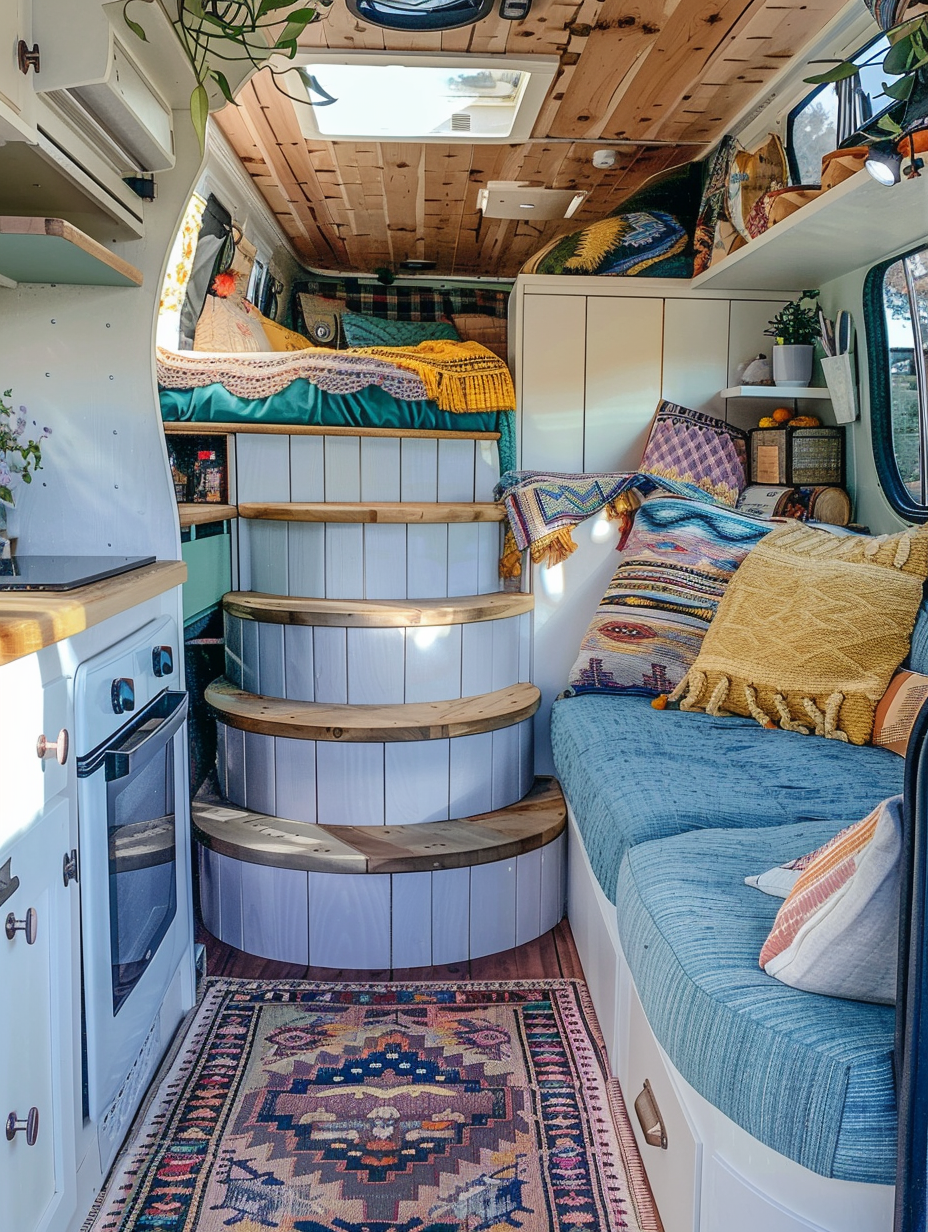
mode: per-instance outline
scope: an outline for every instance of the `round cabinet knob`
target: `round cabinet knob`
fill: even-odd
[[[152,663],[154,675],[159,678],[172,675],[174,670],[173,648],[169,646],[155,646],[152,651]]]
[[[8,939],[12,941],[18,931],[23,931],[27,944],[32,945],[37,940],[38,919],[36,910],[31,907],[26,912],[24,920],[16,920],[14,911],[8,914],[5,923],[5,932]]]
[[[111,690],[111,699],[113,711],[118,714],[134,710],[135,706],[135,693],[134,680],[130,678],[117,678],[112,681]]]
[[[38,738],[36,744],[36,752],[39,759],[46,760],[54,757],[62,767],[67,763],[69,748],[69,732],[65,729],[61,729],[56,740],[51,742],[43,733]]]
[[[37,1141],[39,1129],[39,1110],[34,1106],[29,1109],[25,1119],[18,1119],[15,1111],[10,1112],[6,1120],[6,1139],[12,1143],[17,1133],[24,1132],[27,1146],[32,1147]]]

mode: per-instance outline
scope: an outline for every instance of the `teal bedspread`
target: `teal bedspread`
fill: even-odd
[[[165,422],[188,421],[207,422],[424,429],[458,431],[500,431],[499,452],[501,474],[516,467],[514,413],[510,411],[497,413],[456,413],[441,411],[431,400],[407,401],[394,398],[378,386],[370,386],[356,393],[330,393],[305,380],[296,380],[279,392],[264,399],[247,400],[230,393],[219,383],[191,390],[160,390],[161,414]]]

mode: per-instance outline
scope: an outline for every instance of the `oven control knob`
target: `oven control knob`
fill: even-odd
[[[154,675],[159,678],[172,675],[174,668],[173,649],[169,646],[155,646],[152,651],[152,662]]]
[[[134,680],[130,678],[118,678],[113,680],[111,687],[111,699],[113,711],[118,714],[135,709],[135,693]]]

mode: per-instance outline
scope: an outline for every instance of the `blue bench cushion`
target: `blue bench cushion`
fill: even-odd
[[[750,719],[714,717],[696,713],[653,709],[646,698],[583,695],[556,701],[552,711],[552,743],[557,773],[575,815],[593,870],[605,894],[614,903],[616,880],[623,854],[636,844],[692,830],[766,827],[819,819],[829,822],[832,833],[865,816],[880,800],[902,791],[904,759],[887,750],[781,731],[766,731]]]
[[[657,1038],[678,1070],[703,1096],[760,1141],[821,1175],[859,1182],[893,1183],[896,1157],[896,1119],[892,1061],[894,1008],[809,994],[781,984],[761,971],[757,958],[781,901],[743,885],[743,877],[815,848],[835,832],[835,823],[807,822],[754,831],[736,830],[697,831],[638,845],[626,854],[618,879],[618,925],[622,944],[646,1013]]]

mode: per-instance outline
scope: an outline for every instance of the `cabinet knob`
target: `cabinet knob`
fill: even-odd
[[[39,1110],[34,1106],[29,1109],[26,1119],[18,1119],[15,1111],[10,1112],[6,1120],[6,1139],[12,1143],[17,1133],[24,1132],[27,1146],[32,1147],[37,1141],[39,1129]]]
[[[63,857],[62,872],[64,886],[67,888],[69,884],[72,880],[78,883],[79,879],[78,856],[77,849],[73,849],[69,852],[65,852]]]
[[[37,43],[30,49],[25,41],[20,39],[17,44],[17,61],[19,69],[25,76],[31,67],[37,75],[40,71],[40,49]]]
[[[645,1140],[647,1144],[664,1150],[668,1150],[668,1140],[665,1125],[649,1081],[645,1078],[642,1090],[634,1102],[634,1106]]]
[[[36,752],[39,759],[45,760],[55,757],[60,765],[64,766],[67,761],[69,750],[69,732],[65,729],[61,729],[56,740],[51,742],[43,733],[38,738],[36,744]]]
[[[16,920],[14,911],[8,914],[5,923],[5,931],[7,938],[11,941],[15,939],[16,932],[20,931],[24,933],[27,944],[32,945],[37,940],[38,919],[36,910],[31,907],[26,911],[24,920]]]
[[[174,669],[173,649],[169,646],[155,646],[152,651],[152,660],[153,672],[156,677],[160,678],[171,675]]]

